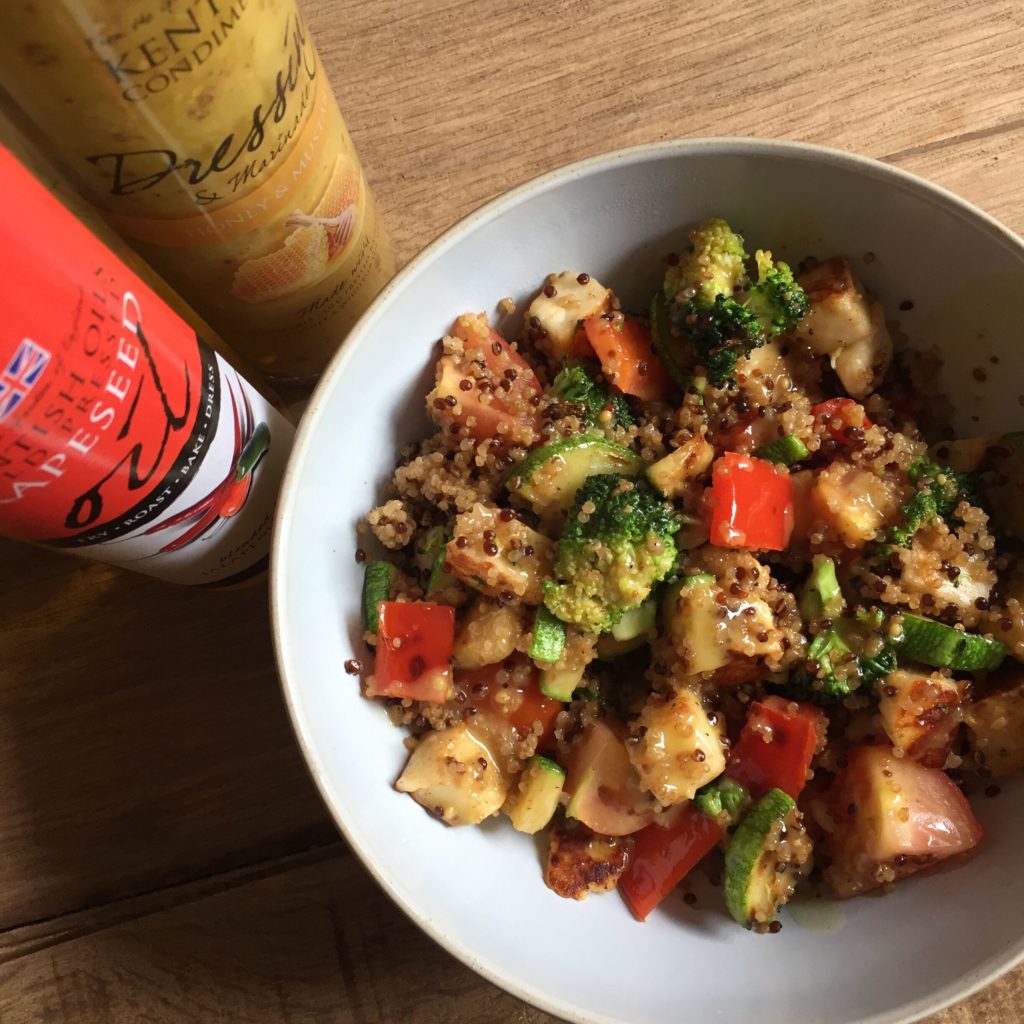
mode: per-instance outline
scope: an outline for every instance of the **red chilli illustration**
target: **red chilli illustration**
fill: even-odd
[[[224,520],[237,515],[244,506],[251,490],[255,471],[259,463],[270,448],[271,437],[268,425],[264,421],[254,426],[251,404],[245,391],[241,389],[241,408],[235,388],[229,383],[234,432],[232,470],[215,488],[199,501],[147,530],[147,535],[187,524],[185,531],[160,549],[161,553],[176,551],[198,540],[212,531]]]

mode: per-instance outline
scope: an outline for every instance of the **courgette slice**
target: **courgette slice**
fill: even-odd
[[[565,648],[566,636],[565,625],[545,607],[542,603],[537,608],[534,621],[532,638],[529,655],[535,661],[552,664],[560,659]]]
[[[429,575],[426,590],[427,596],[455,583],[455,577],[445,569],[446,557],[446,549],[442,546],[436,556]]]
[[[646,467],[645,473],[649,482],[666,498],[672,498],[681,495],[698,478],[709,469],[715,458],[715,450],[703,434],[695,434],[673,451]]]
[[[426,595],[454,584],[455,578],[443,568],[447,557],[446,546],[451,537],[443,527],[435,526],[428,529],[416,544],[415,562],[420,569],[429,572],[426,587]]]
[[[790,466],[795,464],[809,457],[809,451],[801,440],[793,435],[786,434],[761,446],[754,451],[754,456],[769,462]]]
[[[645,463],[638,454],[597,434],[583,433],[550,442],[532,451],[511,473],[508,482],[511,490],[527,501],[538,515],[567,509],[572,503],[578,488],[591,476],[609,474],[636,476],[642,473]]]
[[[380,560],[368,562],[365,568],[362,595],[362,604],[364,627],[369,633],[376,635],[378,630],[378,612],[379,602],[390,600],[390,592],[397,571],[394,565],[386,561]]]
[[[538,688],[543,695],[552,699],[567,703],[571,701],[574,692],[582,681],[585,669],[584,665],[576,668],[557,668],[553,667],[542,669],[539,675]]]
[[[599,660],[606,661],[614,660],[624,655],[647,645],[648,641],[645,635],[636,636],[629,640],[620,641],[615,639],[611,633],[600,634],[595,648],[596,656]]]
[[[664,364],[670,376],[679,387],[685,390],[691,383],[691,375],[680,363],[677,352],[679,341],[671,335],[671,313],[668,301],[663,291],[659,288],[652,300],[650,311],[650,323],[652,348]]]
[[[534,755],[529,759],[516,787],[512,791],[507,799],[506,810],[514,827],[520,832],[535,834],[547,826],[556,812],[564,786],[566,773],[557,763],[540,755]]]
[[[999,641],[986,638],[977,634],[962,632],[939,622],[907,613],[901,615],[902,633],[898,651],[900,661],[915,661],[935,667],[966,671],[989,671],[999,667],[1006,654],[1006,646]]]
[[[696,573],[680,578],[680,585],[683,587],[693,586],[703,584],[712,584],[716,582],[716,577],[710,573]]]
[[[835,619],[841,615],[846,604],[837,577],[835,563],[832,558],[820,554],[813,557],[811,572],[802,590],[799,600],[800,611],[805,620],[815,619],[823,615]]]
[[[810,842],[803,827],[801,816],[792,797],[778,789],[770,789],[740,821],[725,854],[724,889],[727,908],[735,920],[749,929],[765,931],[777,915],[779,907],[789,900],[798,882],[810,871]]]
[[[658,600],[651,596],[639,606],[625,611],[617,623],[613,625],[610,632],[614,639],[620,641],[629,641],[648,633],[654,626],[657,618]]]

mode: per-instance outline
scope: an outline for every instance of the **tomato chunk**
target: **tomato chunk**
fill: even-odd
[[[433,418],[443,427],[454,425],[465,428],[477,441],[500,436],[512,443],[530,445],[537,439],[539,427],[538,413],[531,400],[543,390],[531,366],[490,325],[483,314],[464,314],[455,321],[451,334],[464,342],[465,350],[463,356],[443,355],[437,365],[435,387],[428,396],[428,408]]]
[[[867,416],[862,406],[848,398],[832,398],[817,404],[812,409],[812,415],[821,419],[833,438],[841,444],[851,444],[851,439],[848,432],[852,428],[866,429],[874,425]]]
[[[450,697],[452,678],[451,659],[454,636],[454,611],[452,607],[428,602],[403,602],[381,601],[378,605],[378,642],[371,696],[386,696],[441,703]]]
[[[672,384],[664,365],[654,352],[648,328],[638,320],[619,313],[588,317],[584,321],[586,336],[599,360],[606,378],[622,392],[646,400],[666,400],[672,395]]]
[[[641,788],[639,779],[628,755],[623,737],[605,722],[598,720],[589,725],[573,747],[566,769],[565,792],[571,796],[565,811],[568,817],[577,819],[599,834],[611,836],[632,835],[652,823],[656,807],[651,795]]]
[[[832,860],[825,877],[839,897],[851,896],[874,889],[973,848],[983,839],[983,831],[963,793],[942,770],[926,767],[905,757],[897,758],[889,745],[859,747],[850,752],[845,770],[837,779],[831,791],[833,814],[837,824],[825,847]]]
[[[708,502],[711,508],[710,542],[718,546],[759,550],[783,550],[788,545],[794,522],[793,488],[788,472],[766,461],[734,452],[727,452],[715,462],[712,471],[712,483]]]
[[[455,680],[456,698],[467,708],[509,724],[521,738],[533,732],[534,723],[539,722],[543,728],[538,743],[539,749],[547,749],[554,735],[555,721],[563,706],[560,702],[542,695],[538,685],[539,672],[529,659],[515,655],[504,662],[469,671],[457,672]]]

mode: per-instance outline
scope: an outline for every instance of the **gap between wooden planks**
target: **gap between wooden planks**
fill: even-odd
[[[265,1021],[300,1024],[554,1024],[554,1018],[493,987],[434,944],[393,906],[348,852],[327,849],[282,860],[247,878],[240,873],[220,880],[219,892],[216,879],[174,892],[175,904],[148,913],[137,903],[120,922],[88,935],[76,935],[73,925],[55,947],[35,951],[0,966],[0,1023],[5,1024],[194,1024],[254,1024]],[[986,1024],[1019,1021],[1024,999],[1023,967],[972,998],[931,1018],[923,1024]],[[29,949],[33,939],[26,934],[22,948]]]

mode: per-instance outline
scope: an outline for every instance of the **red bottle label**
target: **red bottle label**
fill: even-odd
[[[282,464],[292,428],[238,375],[197,338],[192,328],[103,244],[58,204],[7,152],[0,147],[0,184],[6,200],[0,231],[4,320],[0,335],[0,534],[76,549],[104,560],[130,562],[143,571],[190,583],[221,578],[265,553],[266,541],[246,543],[243,510],[254,488],[255,470],[269,450],[272,432],[280,439],[273,463]],[[229,539],[239,558],[214,557],[208,542],[227,525],[238,535]],[[153,559],[180,551],[203,539],[204,549],[158,563]],[[259,529],[266,536],[270,518],[265,506]],[[268,480],[271,498],[276,480]]]

